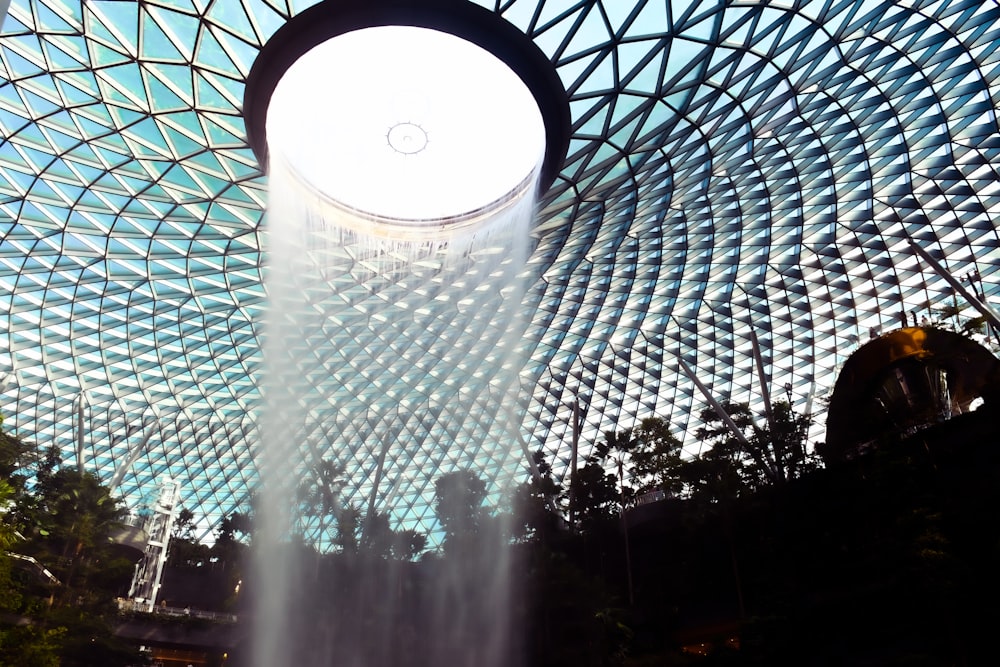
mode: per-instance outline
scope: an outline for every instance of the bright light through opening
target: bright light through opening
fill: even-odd
[[[416,27],[386,26],[363,29],[328,39],[299,58],[284,74],[272,96],[266,121],[270,160],[283,160],[306,185],[340,208],[357,217],[357,224],[379,222],[437,230],[452,224],[467,226],[480,223],[490,212],[524,196],[533,195],[535,177],[545,154],[545,127],[535,99],[521,80],[505,63],[481,47],[447,33]]]

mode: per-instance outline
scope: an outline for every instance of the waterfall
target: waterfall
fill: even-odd
[[[453,231],[435,225],[427,236],[414,232],[393,237],[300,183],[294,171],[274,159],[270,163],[265,278],[267,305],[263,337],[263,410],[259,417],[260,444],[257,456],[261,482],[254,539],[256,571],[254,664],[263,667],[282,665],[475,665],[486,667],[516,664],[509,621],[511,592],[507,551],[492,535],[460,559],[446,558],[413,564],[368,557],[341,557],[332,570],[329,557],[310,560],[309,548],[336,552],[334,519],[302,516],[301,483],[322,461],[331,461],[342,473],[344,485],[337,502],[365,520],[378,513],[397,527],[434,524],[416,513],[431,504],[435,477],[442,470],[468,470],[483,477],[494,501],[506,491],[500,484],[525,468],[518,421],[518,375],[524,364],[522,298],[530,279],[527,257],[535,196],[512,197],[481,226]]]

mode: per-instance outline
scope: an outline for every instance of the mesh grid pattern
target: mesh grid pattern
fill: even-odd
[[[772,391],[788,382],[797,408],[819,412],[841,362],[876,328],[891,329],[907,316],[952,303],[952,288],[909,245],[914,241],[957,277],[978,273],[975,287],[988,303],[1000,295],[999,176],[1000,8],[995,1],[729,0],[515,0],[483,4],[521,29],[551,58],[570,96],[573,133],[567,158],[538,215],[530,264],[537,277],[523,300],[520,429],[525,448],[546,450],[563,473],[569,460],[571,402],[580,399],[587,438],[652,414],[666,416],[691,450],[702,398],[676,361],[683,357],[717,397],[760,403],[750,338],[757,335]],[[245,506],[255,481],[260,323],[266,296],[261,282],[262,219],[268,185],[247,143],[240,109],[246,75],[267,37],[310,3],[239,0],[149,0],[143,1],[13,0],[0,35],[0,384],[5,416],[20,436],[73,453],[77,401],[84,395],[84,464],[109,481],[119,472],[121,493],[136,506],[166,473],[181,480],[183,504],[200,514],[207,534],[223,515]],[[402,527],[429,527],[433,480],[454,467],[477,467],[498,489],[527,470],[493,455],[489,420],[465,425],[459,410],[444,410],[425,426],[413,427],[389,453],[416,472],[395,494],[394,514]],[[424,339],[408,340],[432,377],[442,335],[430,313]],[[386,377],[386,405],[411,390],[406,372]],[[349,372],[351,342],[316,353],[340,356]],[[363,500],[370,472],[358,469],[353,493]],[[386,277],[357,273],[357,286]],[[331,391],[351,392],[349,383],[331,382]],[[469,368],[470,383],[488,380]]]

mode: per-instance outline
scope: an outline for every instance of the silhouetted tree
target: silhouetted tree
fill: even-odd
[[[416,559],[419,555],[423,553],[427,546],[427,536],[424,534],[414,529],[401,529],[394,532],[391,552],[394,558],[406,561]]]
[[[380,558],[388,558],[392,552],[394,533],[391,528],[388,515],[376,511],[365,517],[361,523],[362,528],[361,532],[360,549],[365,553]]]
[[[224,570],[227,581],[226,590],[234,591],[238,583],[244,580],[243,573],[249,562],[250,549],[249,542],[253,533],[253,516],[252,509],[248,511],[233,511],[222,519],[216,531],[216,539],[209,552],[210,557],[216,559]],[[203,545],[196,545],[192,550],[196,556]],[[234,597],[230,602],[236,602]]]
[[[485,667],[498,667],[509,663],[510,627],[508,620],[511,613],[511,554],[508,532],[504,529],[505,519],[485,505],[487,494],[486,483],[470,470],[457,470],[436,479],[434,508],[443,533],[444,557],[425,562],[433,587],[430,597],[429,618],[434,621],[427,631],[436,635],[430,640],[427,664],[476,664]]]
[[[489,521],[490,512],[483,506],[486,496],[486,486],[484,481],[470,470],[460,470],[439,476],[435,484],[435,512],[444,533],[444,553],[463,553],[469,551],[471,546],[477,542],[484,527]]]
[[[538,450],[532,456],[538,475],[531,475],[527,481],[517,486],[512,493],[511,503],[513,515],[513,525],[514,538],[520,541],[528,541],[535,539],[547,544],[551,537],[565,521],[559,512],[559,504],[562,498],[562,487],[553,478],[551,466],[545,459],[543,451]]]
[[[652,491],[662,491],[669,496],[679,496],[684,489],[683,474],[684,460],[681,455],[682,443],[671,431],[669,423],[659,417],[644,418],[634,433],[636,443],[630,454],[632,463],[632,477],[636,495],[640,495]]]
[[[191,539],[194,527],[194,521],[195,515],[189,508],[181,508],[175,520],[171,535],[172,539]]]
[[[750,439],[752,453],[751,457],[758,468],[765,483],[773,485],[780,485],[797,478],[818,467],[818,458],[808,451],[807,444],[808,433],[812,423],[811,415],[795,413],[788,401],[777,401],[772,404],[772,421],[765,420],[759,425],[755,425]]]
[[[360,545],[363,526],[361,509],[354,505],[341,505],[334,508],[334,519],[337,531],[332,543],[343,553],[354,554],[358,552]]]
[[[812,416],[796,414],[786,401],[778,401],[772,404],[771,419],[755,420],[747,404],[724,403],[722,407],[741,432],[746,443],[734,433],[713,408],[707,408],[699,415],[704,425],[696,431],[696,437],[709,448],[686,466],[685,479],[694,494],[708,494],[717,498],[725,496],[734,497],[767,486],[781,486],[815,468],[818,460],[807,449],[806,442]]]
[[[413,529],[406,529],[397,531],[392,529],[388,515],[377,511],[361,519],[361,534],[359,549],[362,553],[380,558],[388,558],[405,561],[411,560],[424,550],[426,546],[426,536]]]
[[[190,509],[182,508],[175,523],[168,549],[168,564],[173,567],[199,567],[209,560],[211,552],[211,548],[195,539],[193,533],[195,515]],[[234,536],[228,534],[231,530],[232,522],[225,519],[226,529],[224,539],[230,539]]]
[[[343,466],[331,459],[320,459],[308,469],[297,490],[301,517],[318,519],[318,527],[314,544],[317,551],[322,551],[323,544],[327,540],[328,522],[333,518],[335,526],[341,518],[334,516],[341,510],[340,495],[346,483]]]
[[[604,532],[618,517],[620,509],[620,494],[617,475],[607,470],[608,463],[607,458],[611,450],[606,441],[596,445],[592,453],[586,457],[584,466],[574,472],[571,479],[573,506],[571,510],[576,528],[585,533]]]

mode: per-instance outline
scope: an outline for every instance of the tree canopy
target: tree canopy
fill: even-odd
[[[94,665],[120,666],[144,664],[144,659],[135,648],[122,643],[113,636],[111,622],[117,611],[113,598],[127,590],[133,563],[116,552],[112,539],[122,526],[127,510],[92,473],[61,464],[58,451],[53,448],[41,453],[32,445],[7,432],[0,432],[0,506],[4,507],[0,520],[0,605],[15,622],[11,625],[0,625],[0,665],[80,667]]]

